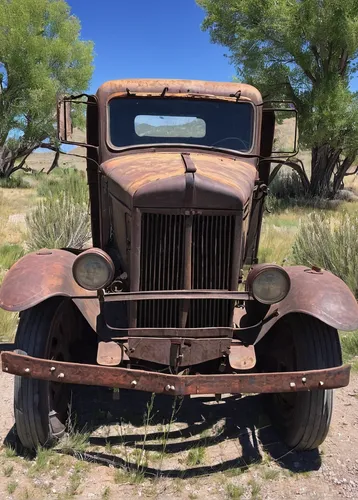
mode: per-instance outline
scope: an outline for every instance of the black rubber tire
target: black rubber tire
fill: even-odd
[[[310,316],[302,314],[290,314],[279,321],[267,339],[271,345],[266,344],[266,361],[262,368],[271,371],[293,371],[322,369],[342,365],[341,349],[337,330]],[[272,422],[278,429],[284,441],[288,446],[297,450],[312,450],[317,448],[326,438],[329,428],[332,414],[333,402],[333,390],[318,390],[317,391],[275,394],[269,394],[266,400],[268,409]],[[292,359],[280,368],[280,360],[285,359]],[[276,356],[275,362],[272,362],[272,356]],[[291,349],[290,354],[286,356],[289,349]]]
[[[66,410],[60,413],[54,409],[50,394],[51,382],[16,376],[14,384],[14,411],[17,436],[25,449],[34,450],[39,446],[49,446],[63,435],[65,431],[67,416],[68,401],[65,389],[65,397],[62,402]],[[21,353],[40,358],[50,359],[50,346],[51,330],[54,326],[56,315],[60,315],[61,311],[69,311],[63,307],[66,303],[72,309],[73,305],[68,300],[61,298],[52,298],[21,313],[15,341],[16,349]]]

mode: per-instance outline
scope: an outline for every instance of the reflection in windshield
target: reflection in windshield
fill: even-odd
[[[251,104],[246,102],[205,100],[163,97],[165,98],[124,98],[113,98],[109,103],[109,126],[111,143],[116,147],[121,147],[135,145],[163,143],[181,143],[221,147],[246,152],[250,150],[252,145],[253,123],[253,108]]]
[[[139,115],[135,117],[134,125],[136,134],[140,137],[172,137],[181,138],[188,137],[203,138],[206,134],[206,122],[200,118],[194,117],[166,116],[144,115]]]

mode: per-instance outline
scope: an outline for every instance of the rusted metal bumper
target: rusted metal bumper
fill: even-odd
[[[322,370],[276,373],[259,373],[204,375],[172,375],[146,371],[121,368],[63,362],[41,359],[9,352],[1,353],[2,371],[21,376],[58,382],[132,389],[140,391],[169,394],[181,396],[193,394],[248,393],[263,393],[292,392],[343,387],[349,384],[350,366],[346,365]]]

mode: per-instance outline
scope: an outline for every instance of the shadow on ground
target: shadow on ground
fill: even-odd
[[[120,390],[120,400],[113,400],[113,392],[107,388],[80,386],[73,388],[73,412],[76,416],[77,427],[93,433],[102,426],[108,426],[109,434],[104,437],[90,436],[90,445],[101,451],[81,453],[81,458],[106,466],[124,467],[138,471],[138,466],[112,454],[106,452],[106,446],[118,446],[125,445],[129,452],[137,449],[161,453],[163,449],[163,425],[171,420],[174,404],[177,411],[174,419],[176,425],[171,426],[165,440],[165,456],[173,455],[201,446],[207,449],[222,442],[228,443],[235,442],[238,453],[237,458],[220,462],[209,466],[188,467],[184,470],[168,469],[163,468],[141,467],[143,474],[149,476],[184,477],[197,477],[236,468],[246,469],[250,465],[261,462],[264,451],[283,468],[298,473],[318,470],[322,464],[318,450],[307,452],[298,452],[288,449],[280,440],[278,435],[265,414],[263,407],[263,398],[257,395],[243,397],[231,396],[217,402],[210,397],[175,399],[169,396],[155,395],[149,430],[146,434],[143,429],[143,417],[151,400],[151,395],[146,393]],[[132,431],[127,434],[128,423]],[[133,427],[138,429],[138,433],[133,433]],[[176,439],[181,441],[169,442]]]
[[[228,443],[235,442],[238,453],[237,458],[220,462],[215,465],[188,467],[184,470],[159,468],[141,466],[141,472],[145,475],[187,478],[201,476],[236,468],[246,469],[251,465],[262,461],[262,452],[266,453],[283,468],[298,473],[318,470],[322,464],[318,450],[303,453],[288,449],[280,440],[278,435],[265,414],[263,406],[263,397],[256,395],[243,397],[229,396],[216,403],[212,397],[188,398],[180,399],[168,396],[156,395],[151,415],[150,428],[146,434],[143,429],[143,419],[152,396],[146,393],[120,390],[120,400],[113,400],[113,391],[107,388],[83,386],[73,387],[73,404],[72,411],[76,416],[77,427],[92,433],[106,425],[111,432],[105,437],[90,436],[90,445],[99,449],[103,446],[103,451],[81,453],[81,458],[100,465],[138,470],[138,465],[106,452],[106,446],[124,445],[130,451],[137,449],[161,453],[163,449],[163,433],[167,432],[165,449],[166,456],[175,454],[202,446],[207,449],[222,442]],[[3,444],[14,447],[22,454],[17,441],[16,428],[12,427]],[[172,419],[173,404],[176,410],[175,424],[167,431],[162,427]],[[62,452],[77,455],[70,450],[58,450]],[[128,423],[131,427],[131,433],[126,433]],[[138,429],[138,433],[133,433],[133,427]],[[156,425],[159,430],[152,432]],[[125,430],[120,432],[115,431],[119,428]],[[169,442],[176,439],[181,441]]]

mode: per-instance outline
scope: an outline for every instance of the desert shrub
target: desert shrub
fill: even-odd
[[[11,176],[7,178],[0,178],[0,187],[3,188],[23,188],[23,189],[31,187],[29,183],[24,179],[24,172],[22,171],[18,171]]]
[[[301,223],[292,251],[294,261],[298,264],[309,265],[317,265],[330,271],[344,280],[356,296],[358,296],[358,216],[345,213],[334,215],[319,213],[312,213]]]
[[[301,180],[298,174],[293,170],[287,170],[281,169],[270,184],[269,187],[271,196],[279,199],[298,198],[304,197],[305,194]]]
[[[51,198],[46,200],[40,201],[36,207],[26,218],[27,225],[29,232],[29,237],[27,243],[29,250],[36,250],[40,248],[62,248],[67,247],[82,248],[86,242],[90,239],[91,235],[90,217],[87,203],[79,203],[66,194],[61,194],[60,198]]]
[[[61,199],[65,194],[67,198],[73,200],[77,203],[88,203],[88,189],[84,172],[82,172],[72,168],[63,169],[59,168],[52,171],[49,175],[43,174],[40,178],[37,190],[38,195],[47,199]]]
[[[0,246],[0,267],[5,269],[9,269],[16,261],[24,255],[24,249],[20,245],[14,244],[4,244]]]
[[[88,205],[88,189],[84,173],[72,168],[66,169],[56,169],[49,175],[42,174],[39,178],[37,193],[44,199],[39,202],[36,207],[26,218],[29,235],[27,243],[29,250],[36,250],[40,248],[62,248],[66,247],[81,248],[91,238],[90,219]]]

